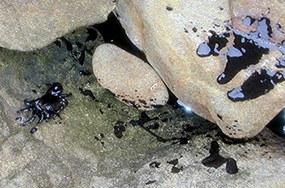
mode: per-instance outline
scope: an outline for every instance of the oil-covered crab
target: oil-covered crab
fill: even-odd
[[[38,119],[37,124],[41,123],[43,120],[52,118],[55,115],[59,116],[59,114],[68,104],[66,97],[72,94],[62,94],[63,88],[61,84],[59,83],[53,83],[51,86],[43,96],[37,99],[28,101],[29,100],[24,100],[24,102],[26,106],[27,107],[16,112],[21,113],[31,111],[32,111],[32,115],[30,118],[23,122],[21,120],[20,125],[25,126],[32,123],[37,117]],[[37,126],[32,128],[30,132],[33,133],[37,130]]]

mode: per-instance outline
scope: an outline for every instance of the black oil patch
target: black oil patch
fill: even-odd
[[[221,49],[225,47],[228,42],[228,41],[225,35],[218,35],[213,31],[209,31],[212,35],[208,38],[208,42],[204,42],[199,45],[196,51],[197,55],[201,57],[207,57],[211,55],[216,56],[218,56]]]
[[[79,88],[80,92],[85,96],[87,96],[91,98],[93,100],[97,99],[96,98],[91,90],[85,89],[85,90],[81,88]]]
[[[169,6],[166,6],[166,10],[171,11],[173,10],[173,7]]]
[[[234,174],[238,173],[238,169],[236,160],[232,158],[227,158],[226,161],[226,172],[229,174]]]
[[[238,101],[244,101],[246,100],[258,98],[258,97],[267,93],[271,90],[273,89],[276,84],[281,82],[284,81],[285,77],[285,72],[278,72],[274,73],[264,69],[260,69],[262,70],[259,72],[255,72],[240,86],[236,88],[235,88],[227,93],[229,99],[230,99],[235,102]]]
[[[30,131],[31,134],[35,133],[38,129],[37,127],[33,127]]]
[[[148,165],[152,168],[159,168],[161,164],[160,162],[154,161],[155,162],[152,162]]]
[[[263,54],[266,54],[270,51],[267,49],[256,45],[252,39],[247,39],[239,35],[235,34],[234,35],[235,39],[234,40],[234,45],[228,48],[227,55],[227,61],[226,66],[223,73],[222,73],[218,76],[217,80],[219,84],[225,84],[229,82],[237,73],[243,69],[246,69],[248,66],[257,64],[261,58]]]
[[[151,180],[147,182],[146,185],[148,185],[152,184],[156,182],[156,180]]]
[[[222,120],[224,118],[219,114],[217,114],[217,117]]]
[[[178,163],[178,159],[174,159],[170,161],[167,161],[168,164],[177,165]]]
[[[114,127],[114,133],[116,137],[120,139],[121,138],[123,137],[123,132],[127,131],[126,130],[125,126],[124,126],[123,122],[118,121],[118,123],[117,121]]]
[[[212,141],[211,143],[211,147],[209,151],[210,155],[202,160],[202,163],[204,166],[217,168],[224,164],[226,161],[226,159],[224,157],[220,156],[219,151],[219,145],[216,141]]]
[[[237,164],[235,159],[231,158],[225,158],[219,154],[219,145],[216,141],[212,141],[211,143],[211,147],[209,151],[210,155],[202,160],[202,163],[204,166],[218,168],[224,164],[225,162],[226,164],[226,172],[230,174],[235,174],[239,171],[238,170]]]
[[[232,27],[232,25],[228,25],[227,29],[229,32],[218,35],[213,31],[209,31],[212,35],[208,38],[208,42],[204,42],[199,45],[196,52],[199,57],[207,57],[211,55],[216,56],[220,55],[222,49],[226,47],[228,41],[226,38],[231,35],[235,38],[232,45],[227,47],[227,49],[223,52],[226,57],[226,64],[224,70],[217,78],[217,82],[220,84],[226,84],[232,80],[241,70],[246,69],[251,65],[257,65],[264,54],[268,54],[270,50],[279,50],[284,56],[285,52],[285,43],[284,41],[279,44],[272,43],[270,40],[272,36],[272,28],[270,24],[270,20],[268,18],[264,17],[258,20],[247,15],[243,20],[244,26],[249,27],[256,22],[257,26],[256,30],[248,33],[237,30]],[[269,92],[269,91],[273,89],[276,84],[284,81],[285,73],[281,70],[273,73],[266,69],[260,69],[262,70],[257,70],[244,82],[242,86],[237,87],[228,92],[228,98],[234,102],[254,99]],[[275,66],[278,68],[285,68],[285,57],[276,57],[277,64]]]
[[[182,168],[184,167],[180,166],[179,167],[173,166],[171,170],[171,173],[178,173],[184,169]]]

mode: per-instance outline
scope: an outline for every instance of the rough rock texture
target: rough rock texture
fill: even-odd
[[[98,81],[103,87],[108,89],[115,94],[118,99],[122,101],[131,106],[134,106],[140,109],[145,110],[149,110],[153,109],[157,106],[165,105],[168,100],[168,93],[167,89],[162,81],[155,71],[146,63],[140,59],[114,45],[110,44],[103,44],[96,48],[92,61],[93,65],[93,71]]]
[[[206,121],[192,114],[184,113],[181,109],[166,105],[154,111],[141,112],[122,103],[98,84],[92,74],[92,62],[93,49],[99,42],[90,41],[86,42],[89,33],[84,30],[67,36],[44,48],[33,52],[18,52],[0,48],[0,70],[1,74],[0,85],[0,187],[6,188],[49,187],[59,188],[68,187],[111,187],[242,187],[281,187],[285,184],[284,180],[285,160],[284,156],[285,146],[284,139],[275,136],[266,129],[253,140],[240,144],[227,144],[222,142],[218,128]],[[33,134],[28,133],[35,124],[24,127],[20,126],[14,119],[20,115],[15,112],[24,106],[23,99],[34,99],[42,95],[47,89],[46,83],[59,82],[64,86],[64,93],[73,93],[68,99],[69,104],[60,114],[61,118],[56,117],[46,122],[41,123],[37,132]],[[237,160],[239,171],[236,175],[227,174],[224,165],[216,169],[203,166],[201,161],[209,155],[210,142],[215,140],[220,144],[220,154],[224,157],[231,157]],[[79,61],[74,58],[74,54],[85,54],[85,59]],[[116,127],[122,127],[122,136],[119,140]]]
[[[0,46],[11,49],[14,49],[24,51],[32,50],[43,47],[52,42],[57,38],[81,26],[84,26],[105,21],[108,15],[113,9],[115,5],[115,1],[111,0],[64,0],[58,1],[52,0],[48,1],[42,0],[35,1],[23,0],[19,0],[13,1],[5,0],[0,2],[0,33],[1,37],[0,42]]]
[[[265,126],[285,105],[285,82],[277,83],[275,79],[284,80],[284,68],[277,69],[275,65],[278,57],[284,58],[284,45],[280,42],[285,39],[284,33],[285,21],[284,11],[285,5],[284,1],[271,0],[262,2],[253,0],[247,1],[238,1],[216,0],[212,1],[200,0],[195,1],[179,0],[170,1],[166,0],[157,1],[145,0],[137,0],[133,1],[121,0],[116,9],[119,19],[133,43],[145,52],[148,60],[174,94],[187,105],[191,106],[195,113],[209,120],[218,124],[224,133],[231,137],[238,138],[249,138],[259,133]],[[259,40],[258,36],[253,43],[262,43],[270,46],[273,50],[265,51],[253,64],[238,71],[231,80],[223,84],[217,83],[217,78],[225,69],[227,59],[226,55],[232,48],[234,37],[233,33],[240,33],[244,36],[249,38],[250,34],[245,33],[257,31],[259,22],[260,20],[265,25],[270,25],[270,29],[264,27],[261,35],[264,39]],[[269,74],[268,78],[264,78],[248,84],[248,95],[255,99],[234,102],[228,98],[228,92],[242,85],[256,70],[255,79],[264,74]],[[200,44],[209,42],[209,37],[217,33],[216,38],[224,32],[228,32],[226,48],[212,41],[212,56],[200,57],[195,53]],[[255,19],[255,23],[246,23],[251,25],[245,28],[245,23],[240,24],[248,15]],[[256,97],[255,91],[260,89],[267,94]],[[241,66],[249,60],[245,59],[232,67],[234,68]],[[259,52],[253,52],[247,58],[257,57]],[[275,89],[263,89],[262,82]],[[241,92],[237,89],[236,95],[242,96]],[[272,31],[268,39],[265,36]],[[245,53],[241,47],[240,52]],[[230,26],[228,31],[226,25]],[[267,70],[262,72],[261,68]],[[277,75],[275,71],[280,71]],[[264,17],[270,20],[262,19]]]

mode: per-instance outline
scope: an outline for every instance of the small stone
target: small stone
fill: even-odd
[[[168,100],[168,94],[167,89],[164,84],[154,70],[146,63],[140,59],[114,45],[110,44],[103,44],[98,47],[95,51],[93,58],[93,71],[97,79],[101,85],[103,87],[110,90],[120,100],[130,106],[136,107],[142,110],[148,110],[155,109],[156,106],[160,106],[165,104]]]

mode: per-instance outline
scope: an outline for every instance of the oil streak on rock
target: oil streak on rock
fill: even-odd
[[[272,34],[272,30],[269,19],[264,17],[258,20],[257,20],[248,16],[243,19],[243,25],[247,27],[251,27],[253,23],[257,22],[257,28],[251,32],[244,32],[234,29],[232,25],[228,25],[227,28],[229,32],[219,35],[212,31],[208,31],[213,35],[208,38],[208,42],[204,42],[199,45],[196,52],[199,57],[207,57],[211,55],[215,56],[219,55],[225,55],[227,59],[226,65],[224,70],[217,78],[217,82],[220,84],[225,84],[232,80],[241,70],[246,69],[251,65],[257,65],[264,54],[268,54],[270,50],[279,50],[284,56],[285,52],[285,43],[284,41],[279,44],[274,43],[270,41]],[[271,72],[268,70],[263,69],[253,73],[241,86],[235,88],[228,92],[228,98],[233,101],[243,101],[256,98],[267,93],[274,88],[277,83],[283,82],[285,73],[281,71]],[[221,50],[227,45],[228,41],[226,38],[230,36],[231,34],[234,38],[233,44],[226,49],[225,54],[222,54]],[[275,59],[279,62],[276,65],[277,68],[285,68],[285,57],[278,57]]]
[[[269,71],[269,70],[262,69],[261,72],[255,72],[240,86],[228,92],[228,97],[233,101],[243,101],[249,99],[254,99],[262,95],[267,93],[275,87],[273,86],[280,82],[284,81],[285,76],[285,72],[278,72],[274,73]]]

